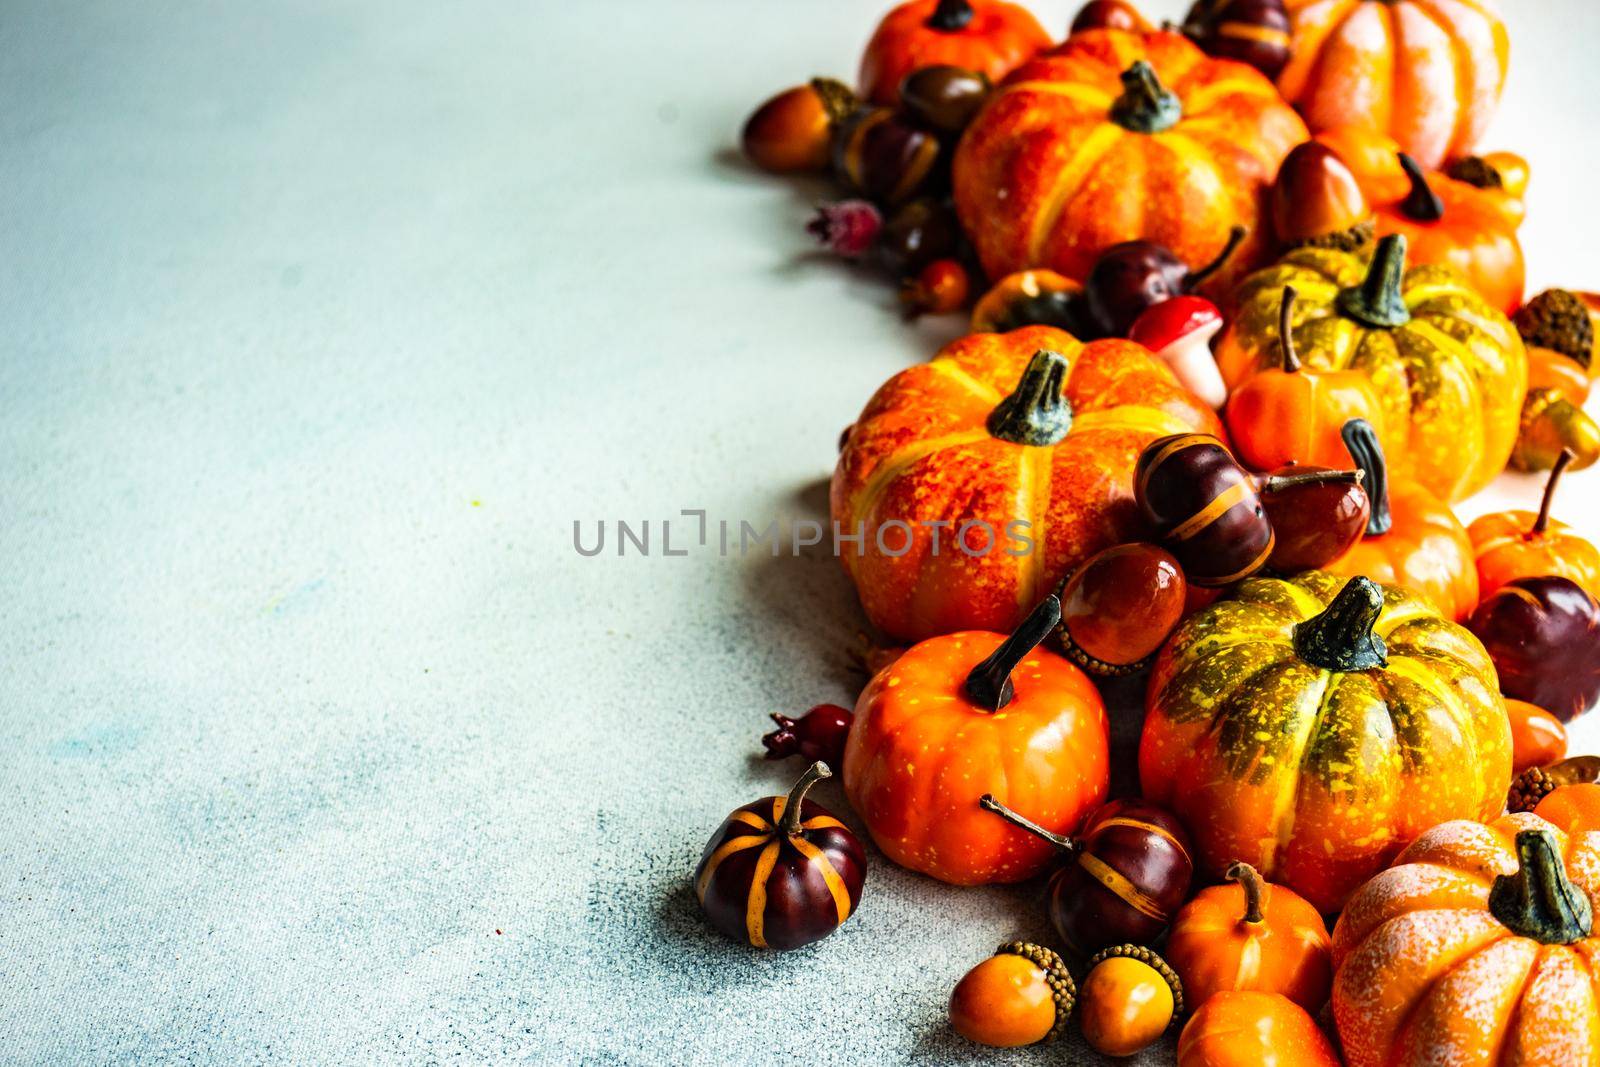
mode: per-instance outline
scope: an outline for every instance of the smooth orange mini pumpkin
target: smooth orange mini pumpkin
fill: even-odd
[[[1307,1012],[1288,998],[1275,994],[1250,991],[1225,991],[1210,997],[1188,1021],[1180,1035],[1177,1053],[1177,1067],[1340,1067],[1340,1061],[1330,1041]]]
[[[1344,437],[1351,460],[1365,474],[1363,486],[1372,504],[1367,535],[1325,569],[1346,576],[1364,575],[1380,582],[1404,587],[1427,598],[1446,616],[1458,622],[1466,619],[1479,604],[1478,573],[1469,536],[1451,508],[1423,486],[1407,478],[1395,479],[1389,474],[1384,452],[1373,429],[1360,419],[1346,425]]]
[[[1079,563],[1110,545],[1151,538],[1133,497],[1133,471],[1142,448],[1158,438],[1181,431],[1220,432],[1216,414],[1180,386],[1170,370],[1147,350],[1129,341],[1110,340],[1084,345],[1062,330],[1030,326],[1004,334],[976,334],[952,343],[930,362],[904,370],[879,389],[850,431],[831,484],[832,517],[843,535],[864,532],[858,545],[842,544],[841,559],[873,624],[895,639],[910,640],[961,630],[1009,631]]]
[[[966,885],[1018,881],[1040,874],[1056,860],[1055,847],[989,813],[979,803],[989,793],[1004,805],[1029,812],[1049,831],[1068,835],[1108,792],[1108,726],[1104,704],[1090,679],[1067,659],[1036,646],[1060,620],[1060,602],[1052,595],[1043,600],[1013,635],[963,631],[916,644],[873,678],[858,700],[843,760],[845,793],[881,851],[895,863],[950,883]]]
[[[1026,60],[1051,45],[1051,38],[1030,12],[1017,4],[993,0],[911,0],[893,9],[880,23],[864,51],[859,78],[860,96],[876,104],[891,106],[899,104],[899,89],[906,76],[921,68],[937,65],[950,65],[974,71],[997,82]]]
[[[1487,129],[1498,106],[1509,60],[1509,39],[1504,25],[1488,0],[1284,0],[1291,20],[1292,58],[1277,80],[1283,95],[1299,109],[1314,130],[1350,124],[1384,130],[1427,167],[1437,167],[1447,160],[1469,154]]]
[[[1538,512],[1514,511],[1485,514],[1472,522],[1467,531],[1475,552],[1481,597],[1486,597],[1507,583],[1523,577],[1557,576],[1568,578],[1585,589],[1592,596],[1600,600],[1600,549],[1551,516],[1551,507],[1560,478],[1573,459],[1571,451],[1563,453],[1548,478]]]
[[[1594,912],[1600,908],[1600,834],[1567,835],[1534,814],[1510,814],[1488,825],[1464,821],[1445,823],[1427,832],[1400,855],[1395,866],[1371,879],[1350,901],[1334,930],[1334,1014],[1348,1067],[1428,1067],[1439,1064],[1593,1065],[1600,1057],[1600,987],[1594,972],[1600,961],[1600,940],[1594,936]]]
[[[1382,440],[1385,412],[1367,374],[1358,370],[1316,370],[1305,367],[1299,359],[1290,327],[1298,294],[1292,287],[1285,287],[1278,336],[1283,359],[1281,366],[1267,368],[1246,379],[1230,396],[1224,416],[1237,456],[1252,470],[1269,471],[1293,464],[1345,469],[1351,460],[1341,432],[1350,419],[1364,418]]]
[[[1181,910],[1172,925],[1165,956],[1180,976],[1191,1008],[1225,991],[1246,990],[1284,995],[1309,1012],[1318,1012],[1327,1001],[1332,980],[1331,941],[1323,918],[1311,904],[1288,888],[1267,883],[1249,864],[1236,864],[1226,873],[1230,883],[1203,889]]]
[[[1304,125],[1259,72],[1242,64],[1209,58],[1179,33],[1092,29],[1073,35],[1063,46],[1022,66],[1001,86],[968,129],[953,160],[953,181],[958,212],[990,277],[1035,267],[1046,267],[1082,281],[1101,252],[1114,244],[1139,239],[1156,241],[1192,267],[1212,262],[1227,245],[1234,226],[1250,230],[1245,243],[1200,289],[1220,299],[1245,271],[1259,264],[1270,249],[1270,224],[1263,215],[1267,190],[1289,150],[1309,137]]]
[[[1600,784],[1585,782],[1559,787],[1546,796],[1535,808],[1533,814],[1545,820],[1570,835],[1600,832]]]

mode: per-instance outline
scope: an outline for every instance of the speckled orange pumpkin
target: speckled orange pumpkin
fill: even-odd
[[[1054,327],[1029,327],[1002,334],[976,334],[954,342],[929,363],[904,370],[879,389],[849,433],[831,484],[832,517],[843,534],[865,530],[861,546],[843,545],[840,556],[874,625],[895,639],[910,640],[969,629],[1007,632],[1078,564],[1111,544],[1150,539],[1133,497],[1133,471],[1141,449],[1162,436],[1186,431],[1221,432],[1215,413],[1180,386],[1170,370],[1146,349],[1128,341],[1108,340],[1086,345]]]
[[[1443,1064],[1590,1065],[1600,1062],[1600,940],[1594,936],[1594,912],[1600,908],[1600,833],[1570,837],[1532,813],[1510,815],[1487,825],[1466,821],[1449,822],[1429,830],[1400,855],[1395,866],[1371,879],[1350,901],[1334,930],[1334,1013],[1348,1067],[1432,1067]]]
[[[1203,289],[1220,297],[1247,270],[1260,263],[1270,246],[1264,194],[1289,150],[1309,137],[1305,126],[1261,73],[1242,64],[1209,58],[1179,33],[1094,29],[1074,34],[1064,45],[1021,66],[999,89],[965,134],[954,159],[953,180],[958,211],[991,277],[1043,266],[1082,281],[1101,250],[1136,238],[1158,241],[1191,267],[1211,262],[1225,246],[1234,225],[1249,227],[1247,243]]]

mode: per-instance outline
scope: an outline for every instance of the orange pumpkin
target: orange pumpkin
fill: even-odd
[[[1534,809],[1533,814],[1545,820],[1570,835],[1600,832],[1600,784],[1585,782],[1560,787],[1548,794]]]
[[[1151,442],[1174,432],[1221,430],[1215,414],[1178,384],[1171,371],[1146,349],[1120,339],[1083,344],[1057,328],[1030,327],[1003,334],[976,334],[952,343],[929,363],[903,370],[877,392],[851,430],[832,480],[832,516],[841,533],[864,532],[863,540],[839,553],[874,625],[903,641],[971,628],[1007,632],[1077,564],[1110,545],[1151,538],[1133,497],[1133,473],[1140,451]]]
[[[1368,534],[1326,569],[1347,576],[1365,575],[1381,583],[1401,586],[1424,596],[1449,618],[1463,622],[1479,603],[1478,575],[1468,534],[1449,506],[1413,480],[1390,478],[1382,447],[1370,427],[1357,419],[1347,424],[1344,436],[1350,457],[1365,476],[1363,483],[1372,505]]]
[[[1052,44],[1050,36],[1026,8],[999,0],[911,0],[893,9],[880,23],[864,52],[859,77],[860,95],[874,104],[893,106],[898,104],[901,81],[917,69],[937,65],[951,65],[975,71],[997,82],[1023,62]]]
[[[1600,962],[1600,939],[1594,938],[1593,914],[1600,905],[1600,834],[1566,835],[1537,815],[1510,814],[1488,825],[1462,820],[1430,829],[1400,855],[1395,866],[1373,878],[1352,897],[1334,930],[1334,1014],[1348,1067],[1422,1067],[1439,1064],[1593,1064],[1600,1060],[1600,987],[1593,970]]]
[[[1224,416],[1237,456],[1252,470],[1268,471],[1295,464],[1344,469],[1350,458],[1341,432],[1350,419],[1363,418],[1383,439],[1384,410],[1368,376],[1359,370],[1315,370],[1304,367],[1296,353],[1291,323],[1297,296],[1293,287],[1285,287],[1278,336],[1283,359],[1281,367],[1269,367],[1246,379],[1230,396]]]
[[[1226,873],[1230,883],[1204,889],[1180,911],[1171,928],[1165,956],[1182,980],[1190,1006],[1198,1006],[1224,991],[1244,990],[1281,994],[1313,1014],[1327,1002],[1332,980],[1329,934],[1321,916],[1311,904],[1288,888],[1267,883],[1249,864],[1236,864]]]
[[[1012,636],[977,631],[952,634],[917,643],[873,678],[858,700],[844,755],[845,792],[879,848],[895,863],[951,883],[963,885],[1019,881],[1042,873],[1057,858],[1055,846],[986,812],[979,799],[989,793],[1004,805],[1029,812],[1048,831],[1068,835],[1108,792],[1108,724],[1102,699],[1086,675],[1065,658],[1036,646],[1060,620],[1060,602],[1052,595],[1044,599]]]
[[[1384,130],[1427,167],[1437,167],[1447,160],[1469,154],[1492,121],[1504,83],[1509,55],[1509,40],[1504,25],[1491,6],[1482,0],[1284,0],[1291,20],[1292,58],[1277,80],[1284,96],[1299,109],[1314,130],[1350,124]]]
[[[1250,230],[1245,245],[1201,289],[1219,298],[1270,250],[1270,227],[1263,215],[1267,190],[1286,154],[1309,136],[1303,124],[1260,73],[1239,63],[1209,58],[1178,33],[1094,29],[1075,34],[1059,48],[1022,66],[999,88],[965,134],[953,161],[953,184],[958,212],[988,274],[993,278],[1032,267],[1046,267],[1082,281],[1102,251],[1115,244],[1138,239],[1155,240],[1191,266],[1212,262],[1228,243],[1235,225]]]
[[[1522,577],[1558,576],[1568,578],[1585,589],[1592,596],[1600,600],[1600,549],[1551,516],[1551,506],[1559,480],[1574,457],[1570,451],[1563,453],[1548,477],[1539,512],[1515,511],[1486,514],[1473,521],[1467,530],[1476,558],[1480,596],[1484,598],[1507,583]]]
[[[1405,234],[1411,263],[1454,266],[1483,298],[1509,316],[1521,306],[1525,282],[1525,259],[1517,233],[1524,213],[1521,200],[1502,188],[1484,189],[1439,172],[1427,172],[1390,137],[1368,129],[1343,128],[1318,134],[1317,140],[1334,149],[1351,167],[1375,211],[1377,236]]]
[[[1565,727],[1560,719],[1544,709],[1525,701],[1507,698],[1506,703],[1511,729],[1513,756],[1513,773],[1519,775],[1530,768],[1547,766],[1565,757],[1568,741]]]
[[[1225,991],[1210,997],[1188,1021],[1180,1035],[1177,1053],[1177,1067],[1340,1067],[1340,1061],[1329,1040],[1306,1011],[1287,998],[1276,994],[1248,991]]]

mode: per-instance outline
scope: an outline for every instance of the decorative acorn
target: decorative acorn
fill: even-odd
[[[1203,434],[1179,434],[1160,439],[1145,448],[1135,469],[1135,496],[1141,511],[1182,565],[1189,583],[1204,587],[1222,587],[1251,576],[1265,565],[1275,546],[1275,536],[1251,477],[1217,438]]]
[[[953,1028],[969,1040],[994,1047],[1016,1047],[1054,1040],[1064,1028],[1074,1008],[1077,987],[1062,958],[1052,950],[1029,942],[1013,941],[1000,945],[995,954],[969,971],[956,986],[950,998],[949,1011]]]
[[[1275,233],[1280,245],[1287,249],[1311,246],[1352,252],[1372,242],[1375,231],[1375,215],[1351,168],[1329,146],[1317,141],[1307,141],[1292,150],[1281,165],[1272,190],[1272,208]]]
[[[1051,922],[1067,947],[1081,957],[1120,942],[1147,943],[1159,938],[1187,896],[1194,870],[1189,838],[1177,819],[1165,810],[1138,798],[1110,801],[1091,815],[1075,838],[1052,833],[985,794],[979,805],[1060,849],[1070,859],[1052,877],[1049,890]]]
[[[951,134],[959,134],[982,107],[992,90],[991,80],[983,73],[952,65],[933,65],[920,68],[906,76],[899,89],[902,106],[917,123],[925,128]]]
[[[842,765],[844,746],[854,715],[849,709],[835,704],[820,704],[814,706],[797,720],[774,712],[770,717],[778,727],[761,738],[768,760],[777,760],[798,754],[809,761],[822,761],[827,764]]]
[[[1600,783],[1600,756],[1589,755],[1568,758],[1545,767],[1529,768],[1514,779],[1508,795],[1507,807],[1512,813],[1533,811],[1545,797],[1559,788],[1571,785]]]
[[[860,899],[865,875],[865,850],[855,835],[825,807],[805,797],[816,781],[831,775],[826,763],[814,762],[786,797],[768,797],[736,809],[710,838],[696,870],[694,884],[701,906],[712,925],[726,935],[758,948],[793,949],[824,938],[851,916]]]
[[[1201,0],[1190,11],[1183,28],[1185,33],[1210,56],[1243,62],[1259,70],[1270,79],[1275,79],[1288,63],[1292,53],[1290,21],[1282,0]]]
[[[1147,19],[1127,0],[1091,0],[1077,13],[1069,27],[1069,36],[1092,29],[1113,29],[1139,33],[1150,32],[1153,28]]]
[[[1091,959],[1078,999],[1079,1026],[1087,1042],[1103,1055],[1117,1057],[1132,1055],[1158,1041],[1185,1009],[1182,982],[1171,966],[1150,948],[1134,945],[1119,945],[1106,949]]]
[[[1059,593],[1063,614],[1055,635],[1063,651],[1090,674],[1106,678],[1134,673],[1147,665],[1184,614],[1189,588],[1178,560],[1158,545],[1132,542],[1107,549],[1086,560],[1064,581]]]
[[[915,126],[889,108],[871,108],[858,111],[835,129],[831,158],[835,175],[847,188],[883,205],[892,206],[908,200],[926,184],[932,175],[941,151],[940,144],[934,135]]]

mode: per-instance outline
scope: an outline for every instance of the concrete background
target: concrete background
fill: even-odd
[[[950,322],[907,328],[892,314],[892,293],[812,255],[799,228],[816,191],[751,174],[730,151],[741,119],[767,93],[821,71],[851,76],[877,3],[243,3],[10,1],[0,23],[0,823],[0,1032],[10,1061],[423,1062],[509,1058],[594,1063],[1083,1062],[1082,1051],[989,1055],[949,1035],[941,1007],[955,978],[1003,938],[1044,935],[1039,886],[959,892],[874,862],[860,914],[820,946],[789,955],[758,954],[720,940],[700,923],[687,880],[704,839],[730,808],[784,787],[798,768],[753,759],[766,712],[854,697],[857,606],[828,558],[581,558],[571,547],[572,520],[662,520],[687,507],[758,523],[820,510],[837,434],[881,380],[957,332]],[[1515,66],[1494,143],[1526,151],[1536,172],[1526,238],[1534,282],[1600,288],[1591,192],[1600,157],[1589,121],[1600,10],[1588,3],[1511,4]],[[1600,508],[1587,473],[1568,487],[1560,511],[1600,537]],[[1534,479],[1508,479],[1464,512],[1535,498]],[[1064,29],[1074,4],[1036,3],[1047,26]]]

